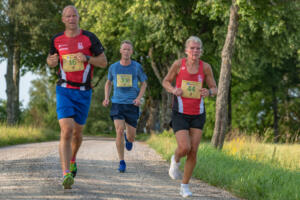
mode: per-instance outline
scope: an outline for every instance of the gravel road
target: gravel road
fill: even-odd
[[[85,138],[77,157],[78,171],[72,190],[63,190],[61,184],[62,179],[58,153],[58,142],[48,142],[13,146],[0,148],[0,199],[10,200],[11,199],[105,199],[117,200],[121,199],[140,200],[147,200],[166,199],[171,200],[182,199],[179,193],[180,180],[171,180],[168,175],[168,170],[169,164],[160,157],[153,149],[149,148],[147,144],[140,142],[134,142],[133,151],[125,152],[125,159],[127,163],[127,169],[126,173],[120,173],[117,171],[118,167],[118,159],[114,139],[91,137]],[[223,190],[209,185],[199,180],[192,179],[190,183],[193,196],[187,199],[208,200],[237,200],[238,198]]]

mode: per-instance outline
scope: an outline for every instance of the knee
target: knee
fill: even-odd
[[[71,127],[67,128],[65,128],[61,130],[61,139],[65,140],[69,140],[73,137],[72,136],[73,131]]]
[[[188,159],[189,159],[196,162],[197,156],[197,151],[191,150],[188,154]]]
[[[74,136],[74,139],[78,140],[82,140],[82,133],[80,132],[74,131],[73,138]]]
[[[122,136],[124,132],[124,128],[122,127],[118,127],[120,128],[116,128],[116,134],[120,136]]]
[[[179,152],[183,155],[188,155],[190,153],[191,149],[191,147],[189,146],[182,146],[180,147],[179,148]]]
[[[116,129],[116,143],[123,142],[124,138],[124,132],[123,134],[124,129],[119,128],[121,129]]]
[[[126,136],[129,142],[134,142],[135,138],[135,134],[128,134],[127,132]]]

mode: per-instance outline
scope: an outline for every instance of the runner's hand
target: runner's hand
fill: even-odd
[[[174,91],[173,89],[172,94],[174,94],[176,96],[180,96],[184,93],[183,92],[181,88],[174,88]]]
[[[82,53],[80,52],[79,52],[75,54],[75,58],[79,61],[82,62],[86,62],[87,60],[86,56]]]
[[[108,99],[104,99],[102,103],[103,106],[106,107],[109,105],[109,100]]]
[[[202,98],[203,97],[208,97],[209,95],[209,90],[206,88],[201,88],[200,90]]]
[[[52,67],[57,66],[59,57],[57,53],[52,54],[54,55],[49,55],[48,58],[48,65]]]
[[[141,104],[140,99],[139,100],[138,98],[133,101],[133,102],[135,106],[139,106]]]

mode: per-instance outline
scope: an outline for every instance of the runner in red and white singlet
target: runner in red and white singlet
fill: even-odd
[[[182,59],[176,60],[172,65],[168,73],[163,81],[163,86],[166,90],[174,95],[172,117],[171,125],[175,134],[178,146],[174,154],[171,159],[171,163],[169,171],[169,176],[173,179],[180,179],[180,174],[179,167],[181,158],[187,155],[187,160],[185,164],[180,191],[180,196],[187,197],[192,195],[188,184],[194,168],[196,164],[198,147],[201,139],[206,116],[204,104],[204,97],[213,96],[217,94],[217,90],[216,83],[213,76],[212,70],[210,65],[200,59],[201,54],[203,53],[202,42],[197,36],[192,36],[185,42],[185,52],[187,57]],[[171,84],[176,80],[176,84],[175,87]],[[203,84],[205,82],[208,88],[205,88]]]
[[[74,178],[77,173],[77,169],[76,156],[82,142],[82,131],[86,122],[90,105],[92,92],[91,87],[91,81],[93,74],[93,67],[95,66],[105,68],[107,64],[106,57],[104,53],[104,49],[99,40],[93,33],[79,29],[79,15],[77,10],[74,6],[70,5],[64,8],[62,14],[62,21],[65,26],[65,31],[54,36],[51,40],[51,44],[49,54],[47,58],[47,62],[48,66],[53,67],[59,66],[59,74],[60,78],[56,87],[56,110],[61,132],[59,148],[60,157],[63,176],[63,180],[62,184],[65,189],[70,189],[74,182]]]

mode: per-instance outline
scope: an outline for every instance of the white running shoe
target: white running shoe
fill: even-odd
[[[173,179],[180,179],[180,169],[179,171],[180,162],[178,163],[176,163],[174,154],[171,159],[171,161],[169,171],[169,176]]]
[[[185,198],[193,195],[192,194],[192,193],[189,189],[189,184],[181,184],[180,193],[181,196]]]

